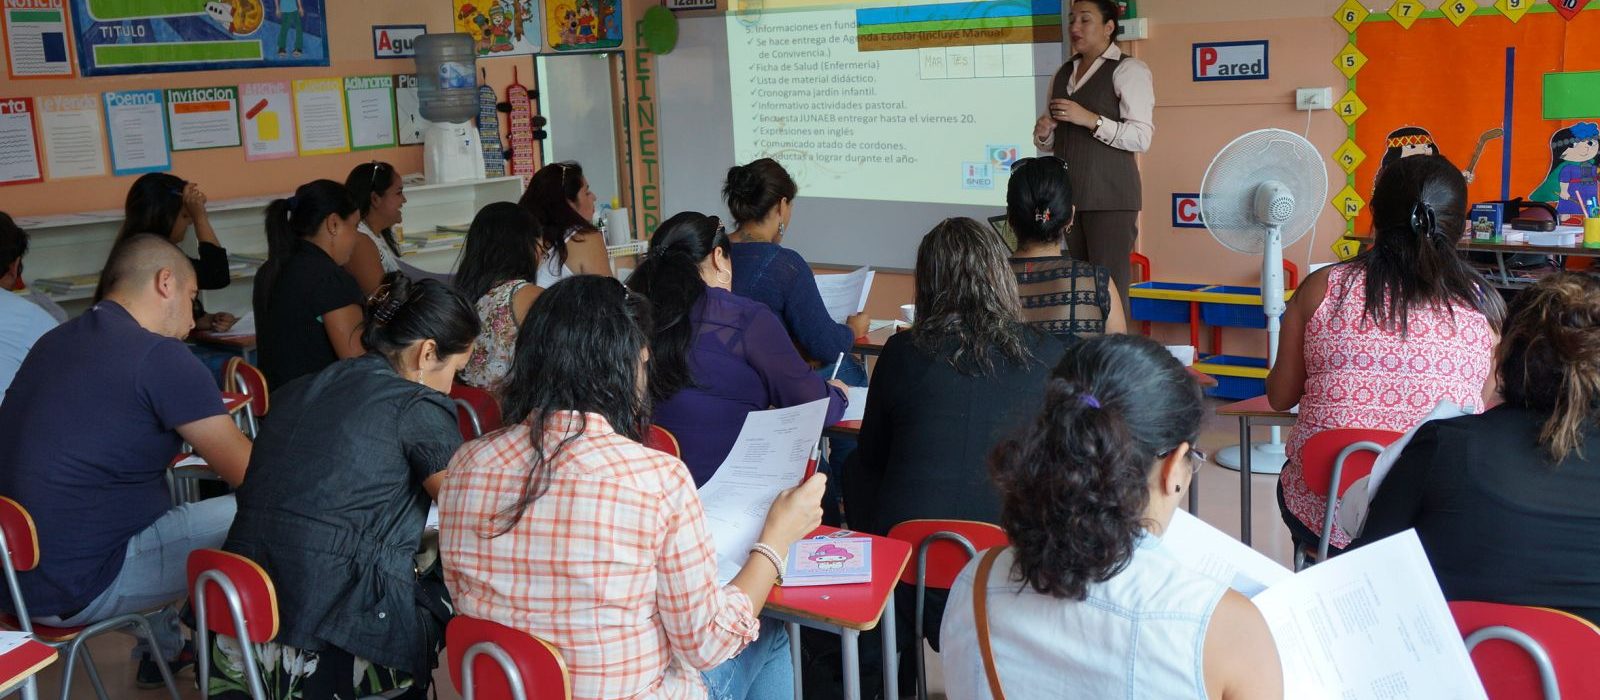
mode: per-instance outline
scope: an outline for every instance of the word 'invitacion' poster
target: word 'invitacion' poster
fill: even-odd
[[[622,31],[621,2],[617,0],[546,0],[548,43],[556,51],[586,51],[612,49],[622,45]]]
[[[522,55],[538,53],[542,46],[539,5],[538,0],[453,0],[455,30],[472,36],[479,56],[506,55]]]
[[[88,76],[225,69],[329,65],[326,0],[70,0],[81,74]]]

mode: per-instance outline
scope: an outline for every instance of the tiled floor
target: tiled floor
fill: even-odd
[[[1253,477],[1251,505],[1254,548],[1288,566],[1291,556],[1289,537],[1281,522],[1275,499],[1276,476],[1258,475]],[[1237,537],[1239,529],[1239,485],[1237,473],[1208,463],[1200,474],[1200,518]],[[138,691],[133,686],[133,665],[129,660],[130,639],[119,635],[110,635],[94,642],[91,647],[101,665],[102,675],[114,699],[154,700],[167,697],[164,690]],[[1223,447],[1237,442],[1237,421],[1211,415],[1203,429],[1200,446],[1211,455]],[[41,698],[57,698],[60,686],[60,663],[41,673]],[[95,696],[81,670],[74,684],[72,698],[89,700]],[[459,696],[450,688],[447,676],[442,667],[437,674],[440,700],[459,700]],[[178,677],[185,699],[201,697],[195,690],[192,671],[186,671]],[[936,692],[943,687],[936,661],[929,664],[931,686]],[[1259,429],[1254,439],[1261,441],[1268,439],[1268,430]]]

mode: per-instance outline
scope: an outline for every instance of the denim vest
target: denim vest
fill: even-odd
[[[1154,536],[1141,536],[1129,565],[1110,580],[1089,586],[1087,599],[1081,602],[1044,595],[1011,577],[1015,550],[1009,549],[997,557],[987,589],[991,644],[1003,689],[1008,698],[1055,697],[1149,699],[1207,698],[1202,652],[1209,619],[1226,588],[1223,584],[1184,568]],[[991,695],[976,638],[971,596],[978,559],[974,559],[954,582],[943,619],[941,655],[949,697],[989,700]]]

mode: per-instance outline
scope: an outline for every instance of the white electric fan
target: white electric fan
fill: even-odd
[[[1261,286],[1264,312],[1267,318],[1269,367],[1275,364],[1280,332],[1280,318],[1284,310],[1283,248],[1296,242],[1311,230],[1319,216],[1327,196],[1328,176],[1325,162],[1310,142],[1300,135],[1280,129],[1264,129],[1243,134],[1221,150],[1208,167],[1201,186],[1200,203],[1203,224],[1219,243],[1236,252],[1261,256]],[[1251,449],[1251,473],[1277,474],[1282,468],[1285,453],[1279,428],[1273,427],[1271,443],[1228,447],[1217,455],[1218,464],[1238,470],[1241,449]]]

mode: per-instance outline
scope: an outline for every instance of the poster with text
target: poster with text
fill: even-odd
[[[172,89],[166,91],[167,115],[171,146],[174,151],[198,150],[239,146],[241,142],[238,115],[238,92],[235,86],[221,87]]]
[[[291,157],[297,154],[293,103],[289,82],[248,83],[240,86],[241,124],[246,160],[264,160]]]
[[[69,47],[65,0],[5,0],[0,7],[0,23],[3,27],[9,75],[12,79],[73,76],[73,65]]]
[[[116,176],[170,170],[170,152],[167,140],[163,94],[161,90],[136,90],[103,93],[103,102],[113,171]]]
[[[293,84],[296,130],[299,151],[301,155],[319,155],[349,152],[350,148],[347,130],[347,119],[342,81],[338,78],[295,80]]]
[[[348,114],[350,143],[352,150],[365,150],[396,146],[394,81],[391,75],[375,76],[354,76],[343,79]]]
[[[99,96],[92,94],[45,96],[38,98],[39,126],[48,177],[52,180],[106,175],[105,148]]]
[[[80,71],[87,76],[248,68],[314,66],[329,66],[326,0],[71,0],[71,11]]]
[[[621,0],[545,0],[547,40],[550,47],[558,51],[588,51],[614,49],[622,44]]]
[[[423,143],[423,132],[427,123],[421,118],[418,92],[417,77],[413,74],[400,74],[394,76],[398,140],[400,145],[413,145]]]
[[[537,0],[453,0],[455,31],[467,34],[473,38],[479,56],[500,56],[536,54],[542,49],[539,4]]]
[[[24,184],[42,181],[38,143],[34,129],[33,115],[34,107],[32,98],[0,98],[0,185]]]

